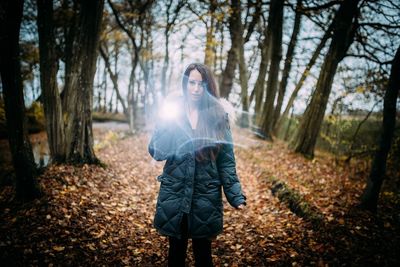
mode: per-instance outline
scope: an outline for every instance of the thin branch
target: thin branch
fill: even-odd
[[[349,53],[351,54],[346,54],[346,57],[363,58],[378,64],[381,65],[388,65],[392,64],[393,60],[385,61],[381,61],[375,57],[376,58],[372,58],[371,56],[364,54],[353,54]]]
[[[301,11],[307,13],[314,12],[320,12],[324,10],[328,9],[334,6],[341,4],[343,1],[337,0],[335,1],[331,1],[327,3],[321,5],[310,7],[303,7]]]
[[[203,15],[200,14],[192,8],[190,4],[187,5],[187,6],[189,10],[199,18],[203,23],[207,25],[207,21],[204,20]]]
[[[398,25],[382,24],[384,23],[372,22],[374,23],[370,22],[372,23],[359,23],[360,26],[368,26],[373,28],[379,30],[383,28],[392,29],[400,29],[400,24]]]
[[[115,7],[111,0],[107,0],[109,5],[111,8],[114,15],[116,19],[117,24],[119,25],[122,30],[126,33],[131,40],[135,51],[139,51],[139,47],[137,46],[135,37],[132,33],[132,32],[128,30],[124,24],[119,16],[118,12]]]
[[[245,43],[249,41],[250,37],[253,32],[256,25],[259,21],[262,8],[262,2],[261,0],[257,0],[255,4],[256,9],[255,10],[252,17],[252,21],[249,24],[247,28],[247,32],[245,37],[244,40]]]

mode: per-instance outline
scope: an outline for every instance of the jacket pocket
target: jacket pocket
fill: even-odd
[[[171,189],[176,190],[180,189],[182,185],[182,179],[174,177],[165,173],[163,173],[157,177],[157,180],[162,183],[160,184],[163,186]]]

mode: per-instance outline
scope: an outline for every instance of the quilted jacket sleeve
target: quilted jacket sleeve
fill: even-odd
[[[165,160],[174,155],[175,151],[175,139],[173,133],[172,127],[168,127],[166,123],[158,123],[153,133],[152,137],[148,146],[148,150],[150,154],[155,160],[160,161]]]
[[[217,159],[217,165],[220,178],[222,182],[224,192],[227,199],[231,206],[237,208],[241,204],[246,204],[246,197],[243,195],[241,187],[236,171],[236,165],[233,147],[233,141],[228,119],[226,116],[226,123],[225,136],[219,153]]]

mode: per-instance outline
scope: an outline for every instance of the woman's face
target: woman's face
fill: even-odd
[[[188,79],[188,86],[187,84],[188,96],[189,100],[194,103],[198,103],[202,97],[205,89],[205,85],[202,78],[201,73],[197,70],[195,69],[190,72]]]

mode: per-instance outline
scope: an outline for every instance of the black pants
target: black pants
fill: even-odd
[[[169,243],[168,266],[171,267],[184,267],[185,263],[188,241],[187,233],[188,229],[187,215],[184,214],[181,227],[182,233],[182,238],[180,239],[172,237],[169,237]],[[196,267],[213,267],[211,252],[211,240],[204,238],[199,239],[192,239],[192,244]]]

